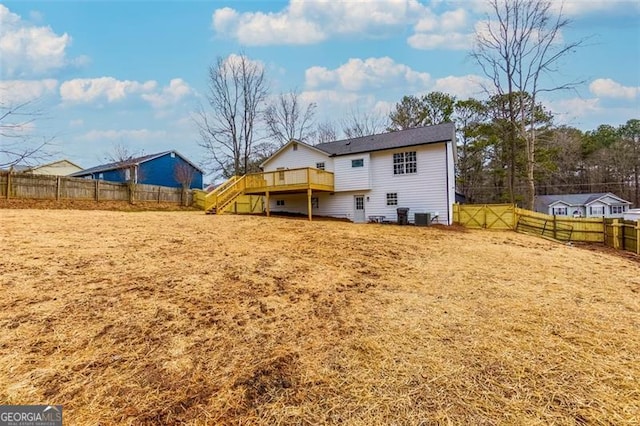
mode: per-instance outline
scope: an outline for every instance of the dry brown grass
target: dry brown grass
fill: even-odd
[[[640,262],[507,232],[471,231],[307,221],[293,219],[206,215],[196,212],[139,212],[0,210],[2,252],[0,259],[0,401],[13,404],[38,403],[63,404],[67,424],[351,424],[356,425],[417,424],[640,424]]]

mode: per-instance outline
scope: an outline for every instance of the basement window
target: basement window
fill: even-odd
[[[283,206],[285,205],[285,201],[283,200],[276,200],[276,206]]]
[[[312,208],[316,209],[319,208],[319,198],[317,197],[313,197],[312,196],[311,201]]]
[[[389,206],[394,206],[398,205],[398,198],[397,193],[387,193],[386,196],[386,205]]]

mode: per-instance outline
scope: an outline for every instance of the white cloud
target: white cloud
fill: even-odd
[[[86,103],[104,99],[111,102],[122,100],[132,94],[153,92],[158,84],[152,80],[143,83],[135,81],[123,80],[118,80],[112,77],[101,77],[99,78],[77,79],[64,82],[60,87],[60,94],[64,102],[82,103]]]
[[[82,119],[74,119],[69,121],[69,127],[74,128],[82,127],[84,124],[84,120]]]
[[[588,86],[591,93],[598,97],[605,98],[611,98],[633,100],[640,94],[640,87],[625,86],[611,79],[605,79],[601,78],[595,80]]]
[[[369,58],[364,60],[357,58],[350,58],[348,62],[333,70],[317,66],[307,69],[305,73],[305,85],[311,89],[336,86],[349,91],[359,91],[365,89],[375,89],[393,86],[409,86],[415,88],[423,88],[430,82],[430,74],[416,71],[406,65],[397,63],[389,57]]]
[[[66,50],[71,43],[71,37],[67,34],[58,35],[49,26],[37,26],[25,21],[18,15],[12,12],[5,6],[0,3],[0,66],[5,77],[23,77],[41,75],[67,66]]]
[[[428,10],[418,0],[365,0],[344,2],[332,0],[307,1],[303,0],[291,0],[288,6],[279,11],[267,13],[259,12],[250,12],[240,13],[228,7],[215,10],[212,17],[212,27],[218,34],[237,39],[241,43],[247,45],[296,44],[311,44],[321,42],[334,35],[357,35],[367,37],[378,37],[382,34],[415,22]]]
[[[162,88],[161,92],[157,93],[146,93],[142,95],[142,98],[150,103],[153,108],[159,109],[168,107],[174,105],[195,92],[182,78],[175,78],[170,81],[169,85]]]
[[[428,50],[437,49],[462,50],[469,49],[473,41],[473,34],[469,33],[453,33],[442,34],[430,33],[417,33],[411,36],[407,40],[408,44],[415,49]]]
[[[430,91],[438,91],[450,94],[455,96],[459,99],[476,98],[484,97],[483,85],[490,87],[490,81],[482,76],[469,74],[471,75],[459,76],[449,76],[437,79],[434,84],[430,89]]]
[[[105,141],[138,141],[136,142],[150,141],[166,137],[167,132],[163,130],[156,131],[142,128],[142,129],[96,130],[92,130],[80,136],[80,139],[91,142]]]
[[[58,86],[58,81],[54,79],[45,79],[41,80],[8,80],[0,81],[0,98],[2,102],[10,105],[38,99],[45,96],[55,93]]]
[[[552,8],[557,13],[562,7],[562,13],[567,16],[574,16],[605,12],[624,13],[631,13],[640,11],[640,3],[635,1],[623,0],[552,0]]]
[[[412,47],[416,49],[427,50],[436,49],[463,50],[471,48],[473,40],[473,33],[469,32],[468,15],[465,8],[461,7],[453,10],[447,11],[438,16],[429,11],[415,24],[414,29],[415,33],[407,38],[407,43]]]

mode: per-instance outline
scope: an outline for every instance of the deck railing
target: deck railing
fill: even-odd
[[[318,169],[312,168],[299,168],[293,169],[279,170],[246,175],[246,191],[283,191],[295,189],[310,189],[333,190],[334,184],[334,177],[333,173]]]

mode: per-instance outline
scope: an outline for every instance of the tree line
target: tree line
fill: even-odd
[[[529,190],[526,142],[523,137],[511,139],[508,94],[495,95],[486,100],[470,99],[458,100],[453,96],[440,92],[433,92],[423,96],[404,96],[390,115],[390,131],[454,121],[457,129],[457,153],[456,176],[457,189],[469,203],[491,203],[514,202],[525,205]],[[525,124],[535,132],[536,143],[533,173],[537,195],[567,193],[612,192],[636,205],[640,205],[640,119],[631,119],[619,127],[603,124],[592,130],[585,131],[565,125],[555,125],[552,114],[539,104],[525,106],[535,112],[531,123]],[[531,95],[518,93],[518,100],[532,104]]]

